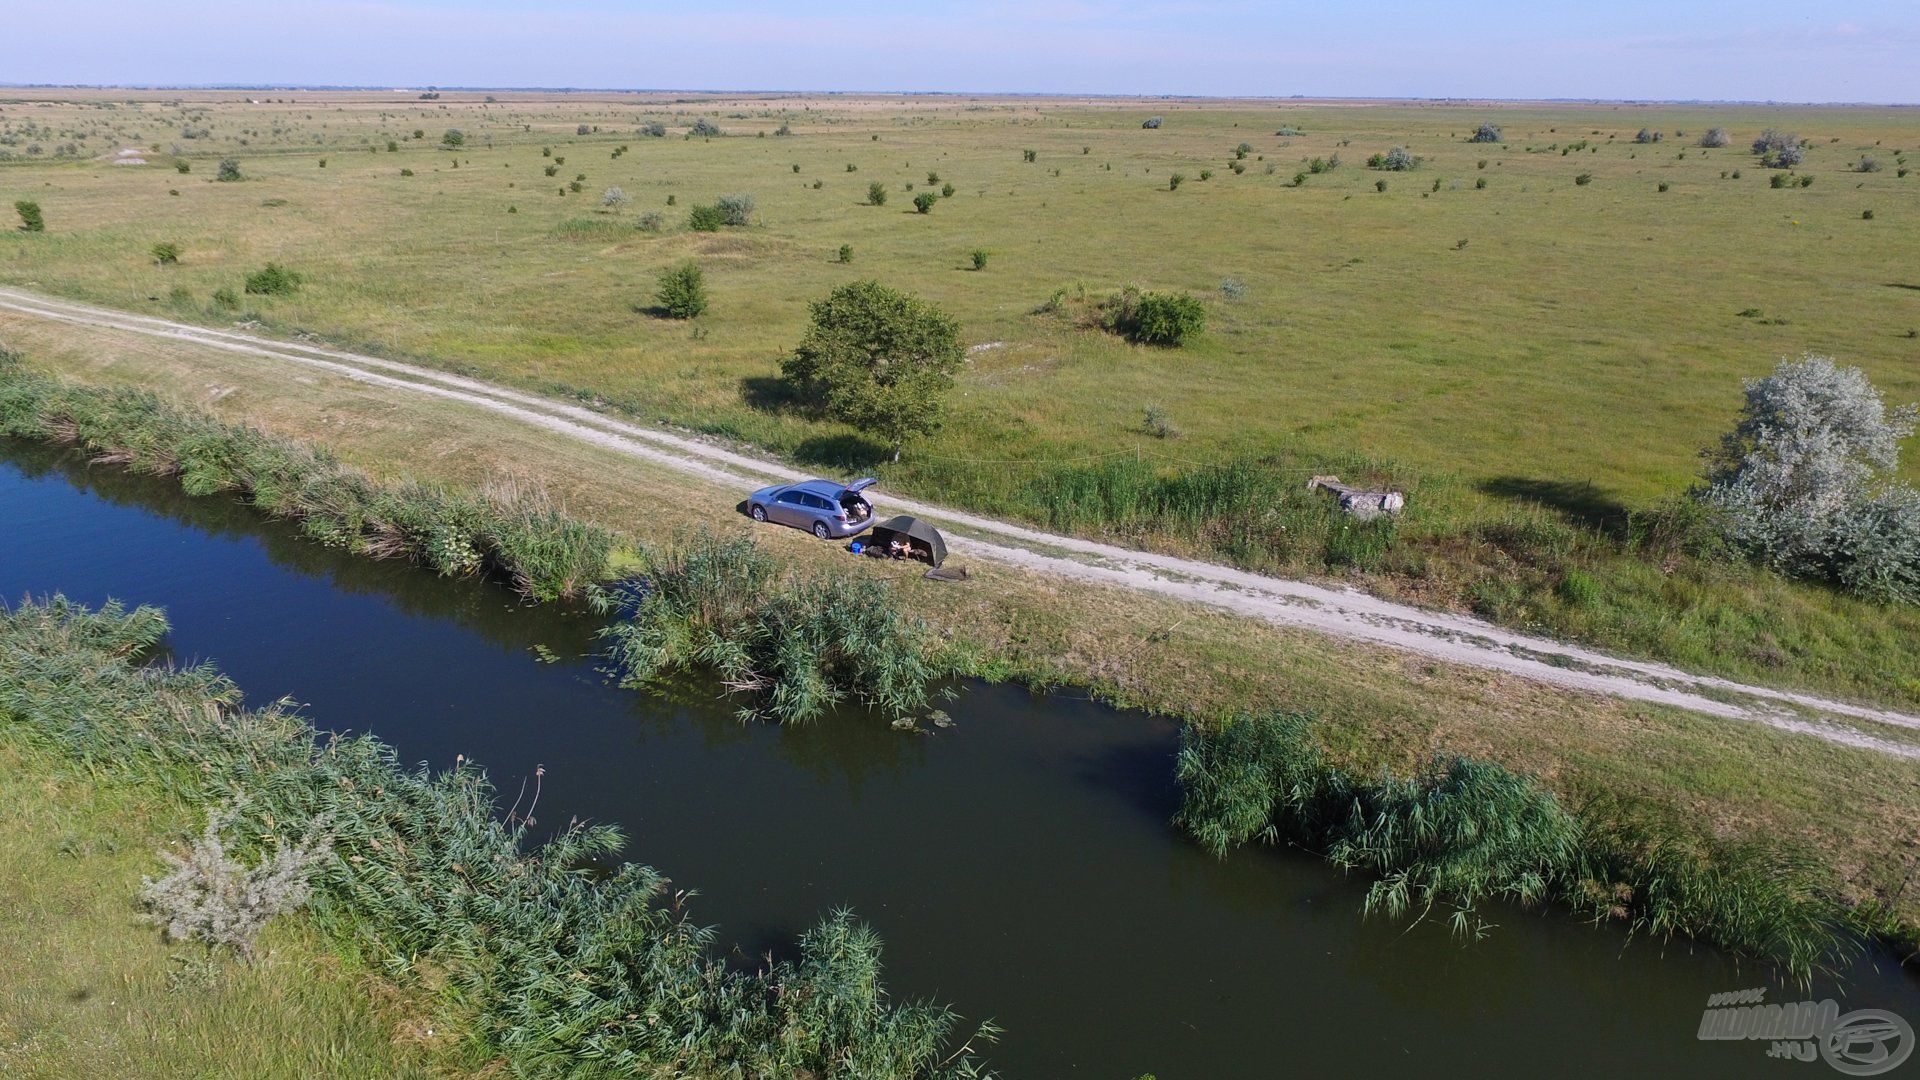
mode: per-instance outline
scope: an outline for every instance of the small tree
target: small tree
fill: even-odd
[[[704,313],[708,306],[708,298],[704,283],[704,275],[698,265],[690,261],[661,273],[654,299],[659,309],[668,317],[678,319],[693,319]]]
[[[1157,129],[1161,127],[1164,119],[1160,116],[1153,116],[1144,120],[1141,125],[1143,129]]]
[[[1381,167],[1389,171],[1408,171],[1413,169],[1417,163],[1417,159],[1403,146],[1394,146],[1383,156]]]
[[[969,254],[973,271],[982,271],[987,267],[989,259],[989,252],[985,249],[975,249]]]
[[[172,242],[157,242],[150,249],[150,253],[156,264],[163,266],[174,265],[179,262],[180,252],[179,244]]]
[[[243,177],[239,163],[234,158],[223,158],[217,167],[216,180],[222,182],[239,182]]]
[[[441,141],[443,147],[449,149],[457,149],[463,147],[465,143],[465,134],[458,129],[449,128],[444,132]]]
[[[14,207],[22,222],[20,229],[25,232],[45,232],[45,224],[42,211],[38,203],[30,200],[19,200],[14,203]]]
[[[722,128],[705,118],[698,118],[689,130],[690,134],[695,137],[705,138],[720,137],[723,133]]]
[[[845,284],[811,306],[810,326],[795,352],[783,361],[783,373],[801,395],[832,417],[883,436],[897,461],[906,442],[936,430],[945,412],[945,399],[964,356],[955,319],[930,304],[870,280]]]
[[[1468,141],[1475,143],[1501,143],[1503,139],[1501,129],[1491,122],[1483,122],[1476,129]]]
[[[935,193],[923,191],[915,196],[913,201],[918,214],[929,214],[939,198]]]
[[[641,125],[637,130],[637,134],[646,137],[663,138],[667,133],[667,128],[664,122],[652,121]]]
[[[868,204],[876,207],[886,205],[888,194],[885,184],[879,181],[874,181],[869,184],[867,200]]]
[[[1799,136],[1768,127],[1755,141],[1752,146],[1753,152],[1761,157],[1763,164],[1777,168],[1791,168],[1800,165],[1804,157],[1804,145]]]
[[[725,194],[716,199],[716,207],[721,213],[724,224],[738,227],[750,224],[755,208],[755,200],[751,194]]]
[[[332,837],[321,834],[295,845],[281,845],[256,865],[247,865],[228,853],[222,835],[238,816],[246,801],[238,799],[226,806],[209,812],[207,824],[184,858],[164,849],[159,855],[172,869],[165,877],[145,879],[140,895],[150,921],[161,926],[169,940],[199,940],[210,946],[229,948],[244,958],[250,957],[256,937],[275,916],[296,910],[309,898],[312,875],[331,853]]]
[[[1706,148],[1718,148],[1730,145],[1730,137],[1725,128],[1716,126],[1707,130],[1699,139],[1699,146]]]
[[[695,205],[689,215],[688,225],[691,230],[699,232],[718,232],[726,223],[726,215],[718,206],[708,205]]]

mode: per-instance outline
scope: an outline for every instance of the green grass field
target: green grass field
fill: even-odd
[[[0,235],[0,282],[209,323],[248,320],[585,398],[771,449],[828,470],[868,468],[879,444],[782,406],[777,361],[800,337],[809,300],[865,276],[920,294],[956,314],[972,350],[947,428],[880,472],[893,486],[993,511],[1286,572],[1349,576],[1381,591],[1701,667],[1909,703],[1920,700],[1920,619],[1741,567],[1709,566],[1621,541],[1621,521],[1681,494],[1740,402],[1740,381],[1808,349],[1863,367],[1895,402],[1920,399],[1920,176],[1920,115],[1906,109],[1078,101],[993,98],[651,98],[627,95],[317,94],[133,94],[100,91],[0,101],[0,201],[38,200],[48,231]],[[1061,476],[1115,461],[1191,470],[1250,457],[1281,487],[1319,471],[1366,472],[1414,493],[1397,554],[1344,559],[1286,539],[1294,519],[1194,525],[1062,511]],[[1130,283],[1205,296],[1210,329],[1180,350],[1133,346],[1040,308],[1060,290],[1097,297]],[[658,272],[690,258],[705,268],[714,303],[693,326],[645,314]],[[1776,189],[1747,144],[1769,125],[1805,136],[1811,186]],[[686,230],[689,209],[728,192],[754,196],[756,223],[711,234]],[[293,296],[246,296],[241,279],[271,259],[306,276]],[[1402,144],[1424,160],[1409,173],[1369,170],[1365,158]],[[1293,182],[1308,160],[1339,154],[1341,167]],[[148,250],[162,240],[180,245],[179,265],[157,266]],[[1180,434],[1158,439],[1141,422],[1151,406]],[[1504,144],[1465,141],[1487,119],[1503,127]],[[122,147],[146,148],[147,166],[107,164]],[[1731,147],[1693,146],[1710,125],[1728,129]],[[220,157],[236,157],[246,180],[217,182]],[[682,137],[702,117],[724,130],[718,138]],[[923,216],[913,194],[954,188]],[[438,148],[449,127],[467,137],[459,152]],[[886,206],[865,205],[873,181],[888,186]],[[613,186],[630,202],[609,212],[600,193]],[[665,217],[658,234],[637,227],[647,212]]]

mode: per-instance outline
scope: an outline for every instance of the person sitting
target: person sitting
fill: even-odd
[[[907,559],[911,553],[911,546],[901,538],[897,536],[889,540],[888,553],[893,559]]]

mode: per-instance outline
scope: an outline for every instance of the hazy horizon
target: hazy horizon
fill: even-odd
[[[1909,71],[1920,42],[1920,4],[1846,0],[1812,15],[1781,0],[1664,4],[1635,0],[1568,12],[1502,0],[1441,6],[1407,0],[1365,0],[1333,10],[1303,4],[1192,0],[1126,4],[1095,0],[1048,0],[949,7],[921,0],[843,2],[829,10],[788,0],[728,0],[702,8],[606,0],[303,0],[274,4],[212,0],[184,9],[114,0],[16,0],[7,20],[14,41],[32,45],[0,69],[0,85],[237,89],[250,87],[673,90],[745,93],[911,93],[1230,97],[1913,104],[1920,91]]]

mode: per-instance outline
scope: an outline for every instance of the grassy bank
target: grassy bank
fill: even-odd
[[[0,435],[78,447],[96,463],[120,465],[148,474],[175,477],[189,495],[233,492],[267,515],[291,520],[315,541],[373,557],[404,557],[444,575],[487,573],[502,578],[530,599],[574,597],[606,571],[612,540],[609,533],[563,514],[540,490],[507,481],[495,482],[477,494],[459,494],[419,484],[383,485],[340,463],[323,449],[270,436],[256,429],[223,423],[200,412],[178,408],[149,393],[75,386],[26,371],[17,356],[0,347]]]
[[[317,876],[312,922],[336,941],[352,946],[406,989],[433,997],[471,1055],[502,1058],[519,1075],[565,1075],[587,1070],[656,1070],[678,1074],[957,1077],[984,1075],[968,1044],[953,1045],[959,1018],[937,1005],[892,1002],[882,988],[878,939],[847,912],[835,912],[800,938],[796,956],[746,974],[715,958],[715,932],[689,922],[683,897],[646,866],[590,869],[614,856],[623,841],[613,827],[570,825],[543,843],[529,837],[530,822],[501,815],[485,775],[470,762],[438,775],[400,768],[391,749],[376,739],[323,737],[282,705],[247,711],[235,686],[208,667],[178,670],[139,666],[138,659],[164,636],[167,623],[157,610],[82,609],[57,599],[0,614],[0,717],[9,735],[94,773],[164,791],[192,807],[234,806],[250,853],[296,844],[323,827],[333,842]]]
[[[348,92],[260,102],[214,93],[114,97],[49,91],[0,110],[0,125],[50,127],[83,147],[79,158],[0,161],[0,177],[45,205],[48,232],[0,235],[0,279],[124,308],[219,324],[248,321],[581,399],[762,447],[824,470],[866,468],[877,450],[861,433],[785,407],[775,361],[800,338],[807,302],[854,278],[876,277],[953,311],[973,346],[946,428],[879,472],[894,489],[1094,535],[1323,577],[1704,670],[1920,705],[1920,618],[1727,561],[1703,559],[1661,515],[1739,407],[1739,380],[1809,348],[1863,367],[1894,401],[1920,399],[1911,273],[1916,124],[1900,109],[1689,106],[1152,102],[1166,124],[1142,130],[1144,103],[1114,101],[498,95],[411,101]],[[1209,332],[1179,350],[1138,346],[1037,310],[1061,288],[1103,297],[1131,282],[1204,297]],[[1398,531],[1353,535],[1295,489],[1307,475],[1332,472],[1396,483],[1414,496]],[[689,259],[706,271],[714,303],[693,327],[646,315],[645,281]],[[1811,187],[1776,190],[1744,143],[1767,126],[1805,136]],[[726,191],[755,196],[753,224],[708,234],[685,227],[688,208]],[[305,276],[293,293],[245,294],[241,282],[273,261]],[[146,170],[85,160],[115,138],[157,147]],[[1420,159],[1406,174],[1365,169],[1365,158],[1399,145]],[[931,215],[911,212],[912,194],[952,184]],[[221,156],[240,158],[243,181],[213,179]],[[1693,145],[1713,125],[1733,133],[1732,147]],[[889,208],[865,205],[874,181],[895,193]],[[449,125],[467,135],[459,153],[438,148]],[[1505,142],[1466,141],[1488,119]],[[154,260],[156,241],[177,243],[178,261]],[[1168,174],[1216,174],[1168,191]],[[682,139],[697,118],[723,134]],[[601,206],[609,186],[631,203]]]
[[[305,920],[290,920],[270,929],[253,964],[238,964],[190,946],[169,946],[134,916],[133,896],[158,864],[154,853],[197,825],[197,816],[187,801],[121,777],[88,774],[57,753],[34,747],[8,724],[0,734],[0,795],[10,827],[0,831],[0,933],[9,943],[6,965],[0,967],[0,1074],[43,1080],[86,1080],[110,1076],[321,1076],[368,1080],[446,1075],[455,1063],[434,1056],[432,1027],[407,1015],[407,1002],[381,987],[362,963]]]

